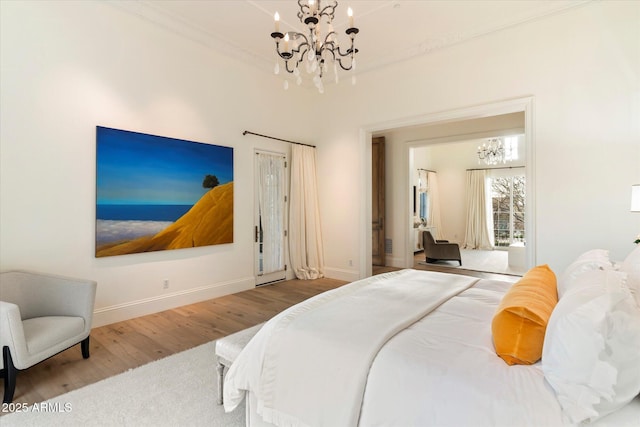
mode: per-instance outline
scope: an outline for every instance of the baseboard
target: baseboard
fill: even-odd
[[[387,255],[385,258],[385,266],[389,267],[402,268],[406,268],[403,258],[393,257]]]
[[[352,282],[360,279],[359,272],[356,270],[350,270],[334,268],[326,267],[324,268],[325,277],[338,280],[342,280]]]
[[[255,281],[254,277],[247,277],[237,280],[213,284],[197,288],[186,290],[149,298],[101,308],[95,310],[92,325],[93,328],[150,314],[231,294],[255,288]]]

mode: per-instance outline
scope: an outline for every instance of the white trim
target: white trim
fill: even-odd
[[[254,283],[256,279],[252,276],[232,281],[217,283],[187,290],[120,304],[100,308],[94,311],[92,326],[94,328],[129,319],[160,312],[166,310],[215,298],[255,288]]]
[[[140,18],[181,37],[204,46],[272,74],[274,57],[261,49],[250,49],[235,42],[231,36],[220,33],[214,29],[204,27],[163,7],[162,3],[150,0],[140,1],[111,1],[103,3]],[[499,19],[494,22],[484,22],[479,26],[466,27],[463,31],[442,32],[425,39],[419,37],[404,48],[392,50],[365,63],[360,63],[358,73],[362,74],[464,43],[492,34],[567,12],[575,8],[590,4],[593,0],[579,0],[572,2],[551,2],[545,7],[511,17],[506,21]],[[246,0],[246,4],[255,8],[264,15],[267,24],[274,11],[263,2],[254,0]],[[359,20],[370,14],[378,15],[385,12],[389,2],[380,2],[363,13],[359,12]],[[294,27],[302,28],[297,23],[288,23]],[[304,85],[311,87],[310,82],[305,79]],[[269,41],[265,32],[265,43]],[[258,16],[250,11],[252,17]]]
[[[361,198],[360,216],[363,220],[359,228],[360,232],[360,242],[359,247],[361,248],[359,274],[359,279],[372,276],[372,235],[371,231],[372,217],[372,193],[371,189],[372,165],[372,149],[371,145],[372,133],[364,129],[360,129],[359,135],[360,139],[359,148],[360,153],[359,158],[364,159],[364,163],[361,169],[360,181],[361,189],[359,193],[365,196]],[[363,256],[363,252],[369,256]],[[369,231],[363,233],[362,230]]]
[[[360,208],[362,221],[360,229],[360,277],[369,277],[372,273],[371,236],[371,209],[372,197],[370,177],[372,156],[371,141],[373,133],[411,126],[438,123],[454,122],[487,117],[524,111],[525,119],[524,135],[527,155],[525,160],[526,174],[526,185],[527,203],[525,213],[525,225],[527,232],[526,262],[528,267],[535,265],[536,259],[535,198],[535,152],[534,117],[534,96],[528,96],[522,97],[422,115],[402,118],[366,125],[360,129],[360,147],[364,164],[361,175],[361,194],[366,195],[361,200]],[[402,264],[407,267],[413,267],[413,253],[409,253],[409,244],[403,249]],[[402,225],[406,231],[406,242],[410,241],[410,219],[408,215],[401,217]],[[409,169],[409,144],[405,144],[403,166],[406,170],[406,176],[410,178]],[[411,195],[403,192],[407,198]]]
[[[525,130],[523,126],[518,128],[500,129],[464,134],[452,135],[426,139],[409,140],[405,142],[412,148],[423,147],[425,144],[430,146],[455,142],[467,141],[479,139],[483,139],[493,137],[507,136],[524,134]]]
[[[341,269],[337,268],[325,267],[325,277],[330,279],[341,280],[351,282],[358,280],[361,278],[358,270],[353,270]]]

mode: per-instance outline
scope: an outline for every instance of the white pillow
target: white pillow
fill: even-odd
[[[568,291],[555,307],[548,324],[543,348],[542,367],[546,379],[554,390],[564,412],[573,424],[587,420],[592,421],[617,410],[632,400],[640,391],[640,312],[625,284],[626,274],[612,270],[592,270],[575,277],[576,287]]]
[[[587,271],[602,269],[612,269],[613,265],[609,258],[609,251],[602,249],[594,249],[581,254],[576,260],[571,263],[563,273],[558,280],[558,298],[560,298],[572,287],[577,276]]]
[[[640,307],[640,244],[638,244],[634,250],[626,257],[619,269],[627,274],[627,285],[635,299],[637,305]]]

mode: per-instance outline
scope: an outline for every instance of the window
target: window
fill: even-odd
[[[491,179],[492,207],[495,247],[508,247],[512,242],[525,242],[525,229],[524,225],[525,211],[525,176],[509,176],[507,177],[495,177]]]

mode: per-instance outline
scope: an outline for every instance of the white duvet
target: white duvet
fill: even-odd
[[[231,410],[242,402],[247,390],[258,400],[257,411],[266,421],[282,426],[557,426],[567,424],[552,390],[545,381],[540,366],[509,366],[496,356],[492,343],[490,323],[498,303],[510,283],[423,271],[405,270],[366,279],[317,296],[280,314],[266,324],[235,361],[225,379],[225,410]],[[293,326],[293,334],[284,333],[292,324],[315,329],[325,323],[330,333],[305,332]],[[349,339],[349,331],[363,337],[355,346],[335,343],[332,338]],[[384,337],[373,339],[373,332],[381,330]],[[341,302],[352,299],[347,306]],[[367,341],[377,341],[368,347]],[[359,359],[362,365],[354,367]],[[403,296],[403,289],[410,293]]]

